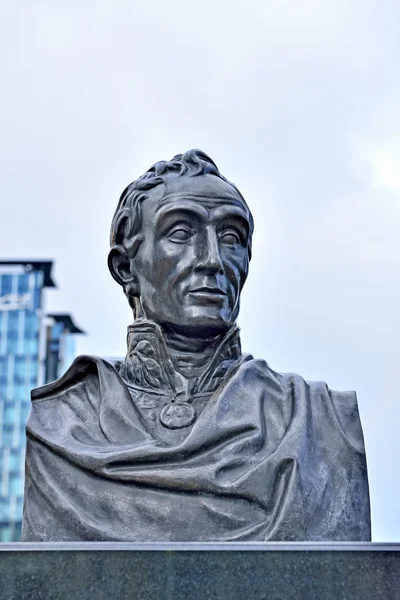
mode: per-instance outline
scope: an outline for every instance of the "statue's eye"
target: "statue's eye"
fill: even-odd
[[[221,241],[225,244],[232,245],[239,244],[242,242],[238,233],[232,230],[226,230],[221,233],[220,237]]]
[[[186,242],[190,239],[191,235],[191,231],[186,228],[184,228],[180,226],[174,229],[169,233],[169,237],[170,241],[178,243],[182,243]]]

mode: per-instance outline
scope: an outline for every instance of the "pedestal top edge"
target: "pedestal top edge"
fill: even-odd
[[[148,552],[183,552],[188,551],[195,552],[232,551],[230,552],[244,551],[263,552],[267,551],[280,552],[294,551],[299,552],[330,552],[334,551],[367,552],[400,552],[400,543],[364,542],[160,542],[142,543],[120,542],[16,542],[14,543],[0,543],[0,552],[30,552],[43,551],[47,552],[68,551],[117,551]]]

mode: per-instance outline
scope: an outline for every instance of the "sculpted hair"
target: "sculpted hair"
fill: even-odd
[[[174,156],[171,161],[161,161],[156,163],[145,173],[126,187],[121,196],[111,224],[110,242],[111,248],[121,247],[133,258],[143,238],[141,234],[141,203],[149,197],[148,191],[160,184],[166,183],[168,177],[192,177],[210,174],[220,178],[234,188],[236,192],[243,201],[244,205],[248,208],[243,197],[235,185],[222,176],[213,160],[201,150],[193,149],[184,153]],[[249,209],[250,231],[248,249],[250,259],[251,257],[251,238],[254,226],[251,213]]]

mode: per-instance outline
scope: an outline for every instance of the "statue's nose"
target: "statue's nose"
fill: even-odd
[[[214,274],[223,272],[223,266],[218,239],[215,231],[207,231],[207,234],[204,239],[200,241],[197,250],[197,269],[209,272],[209,273]]]

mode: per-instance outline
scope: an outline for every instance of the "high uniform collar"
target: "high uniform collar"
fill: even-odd
[[[182,394],[181,385],[168,348],[164,334],[160,326],[150,320],[138,319],[128,327],[127,338],[127,355],[120,372],[125,381],[130,385],[150,391],[178,395]],[[241,355],[239,329],[235,324],[223,338],[214,353],[201,375],[194,380],[191,385],[191,394],[202,392],[212,391],[220,384],[228,369],[240,359]]]

